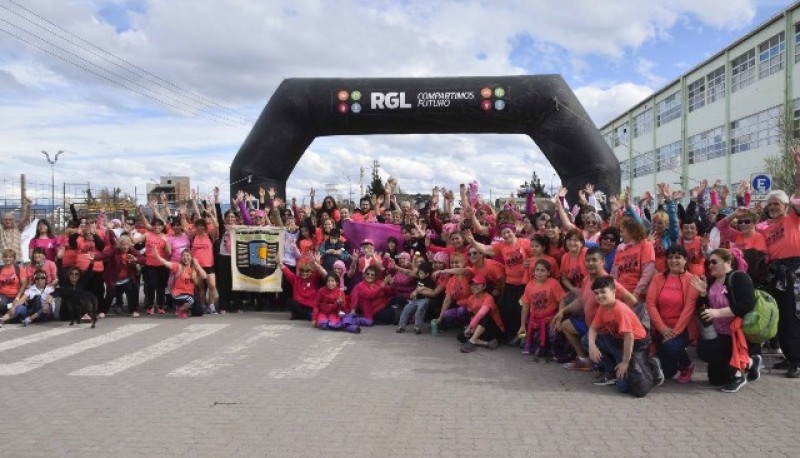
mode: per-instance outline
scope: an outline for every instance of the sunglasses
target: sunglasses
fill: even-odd
[[[616,242],[616,239],[613,237],[604,237],[600,239],[603,241],[614,242]]]
[[[711,259],[708,261],[709,265],[716,265],[720,262],[719,261],[715,259]]]
[[[746,219],[739,220],[739,223],[742,224],[750,224],[754,221],[748,218]]]
[[[33,278],[36,280],[46,280],[47,278],[43,276],[37,276]]]

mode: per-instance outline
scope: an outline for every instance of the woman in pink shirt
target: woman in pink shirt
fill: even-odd
[[[687,270],[688,254],[684,246],[674,245],[665,250],[665,254],[668,270],[654,275],[647,292],[646,302],[652,325],[655,344],[665,377],[669,379],[679,372],[678,383],[689,383],[694,370],[694,366],[685,350],[690,340],[690,329],[693,324],[694,313],[698,294],[696,289],[690,285],[694,275]]]
[[[37,247],[44,249],[45,258],[50,261],[55,262],[57,253],[58,245],[57,239],[53,234],[50,223],[45,219],[40,219],[37,224],[36,236],[29,243],[29,256],[32,260],[33,254],[33,250]]]

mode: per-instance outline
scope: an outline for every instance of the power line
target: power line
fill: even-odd
[[[27,22],[63,40],[80,49],[148,82],[160,87],[168,91],[172,91],[169,86],[182,93],[190,99],[192,103],[223,112],[221,116],[237,118],[237,122],[253,123],[254,119],[188,89],[182,87],[124,59],[111,52],[105,50],[69,31],[13,0],[6,0],[31,15],[81,42],[99,51],[98,53],[56,32],[5,6],[0,5],[0,7],[21,18]],[[121,65],[113,60],[121,62],[126,65]]]
[[[249,117],[244,115],[233,109],[205,97],[188,89],[182,87],[122,58],[111,52],[107,51],[75,34],[20,4],[13,0],[6,0],[10,3],[14,5],[43,22],[53,27],[122,63],[136,70],[141,73],[135,72],[113,61],[107,57],[97,53],[75,42],[64,36],[49,29],[43,25],[35,22],[21,14],[4,6],[0,6],[11,13],[16,15],[33,25],[42,29],[48,33],[52,34],[73,45],[120,68],[139,77],[143,74],[152,78],[144,78],[165,89],[169,90],[164,84],[171,86],[197,100],[202,104],[212,108],[216,107],[233,115],[241,120],[251,124],[255,121]]]
[[[78,63],[70,60],[22,37],[0,26],[0,31],[4,32],[19,40],[44,52],[50,55],[112,83],[120,86],[142,96],[149,98],[183,113],[191,115],[200,115],[206,119],[231,127],[240,127],[240,125],[234,124],[225,120],[212,115],[212,117],[202,116],[206,112],[200,112],[192,111],[184,107],[168,102],[150,94],[145,93],[97,72]],[[0,21],[15,25],[2,18],[0,18]]]
[[[83,66],[38,45],[29,41],[10,31],[0,27],[0,31],[4,32],[21,41],[26,44],[35,48],[67,63],[77,67],[109,82],[115,84],[135,93],[148,98],[186,114],[194,115],[198,114],[177,105],[170,103],[148,94],[146,94],[124,84],[114,80],[91,69]],[[223,124],[229,127],[241,127],[236,125],[203,116],[200,116],[209,120]],[[0,20],[4,21],[1,17]]]
[[[239,120],[223,113],[217,113],[214,108],[193,106],[168,94],[164,94],[153,88],[145,86],[132,79],[108,69],[52,42],[19,25],[1,17],[1,21],[50,46],[50,50],[45,46],[34,43],[7,29],[0,28],[4,32],[21,41],[50,55],[119,86],[187,114],[196,115],[233,127],[240,125],[251,125],[239,116]],[[109,77],[70,59],[64,57],[61,52],[113,76]],[[144,93],[129,86],[137,86],[148,93]],[[4,6],[0,5],[0,7],[16,14]],[[59,49],[61,53],[54,52],[52,48]],[[122,83],[117,79],[125,81],[130,84]],[[165,101],[164,99],[172,100],[173,102]]]

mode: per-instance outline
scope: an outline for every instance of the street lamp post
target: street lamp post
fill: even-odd
[[[53,159],[51,159],[48,152],[44,150],[40,151],[46,156],[46,159],[51,166],[51,210],[52,214],[51,219],[55,221],[54,189],[54,168],[59,156],[63,154],[63,150],[59,150],[54,156]]]
[[[551,178],[550,193],[551,196],[554,196],[554,180],[556,176],[556,173],[553,173]]]

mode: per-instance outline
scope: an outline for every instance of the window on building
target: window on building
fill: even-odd
[[[621,180],[628,180],[630,177],[630,160],[624,160],[620,162],[621,176]]]
[[[693,164],[702,162],[724,156],[726,149],[726,133],[723,126],[722,126],[691,136],[687,138],[687,153],[689,164]]]
[[[613,148],[613,135],[612,131],[609,131],[605,133],[604,132],[603,137],[605,141],[608,145],[609,147]]]
[[[655,152],[657,163],[657,171],[667,171],[676,169],[680,167],[681,159],[681,142],[678,141],[659,148]]]
[[[649,151],[633,158],[633,174],[634,178],[648,175],[654,173],[654,151]]]
[[[707,104],[710,104],[725,97],[725,66],[723,65],[706,76],[707,100]]]
[[[657,126],[661,126],[680,117],[681,111],[680,91],[678,91],[658,103],[657,108]]]
[[[689,84],[687,88],[688,92],[688,110],[691,112],[697,109],[702,108],[705,104],[705,94],[706,82],[704,77]]]
[[[627,122],[615,128],[614,146],[618,146],[623,145],[627,146],[629,138],[628,126]]]
[[[800,23],[796,24],[795,25],[795,63],[800,62]]]
[[[793,138],[800,139],[800,98],[793,100],[792,107],[792,130]]]
[[[731,62],[731,92],[735,92],[748,86],[755,81],[755,49],[750,49],[750,50],[735,58]]]
[[[634,138],[652,131],[653,127],[653,112],[652,108],[648,108],[648,109],[639,114],[634,117],[633,134]]]
[[[780,32],[761,43],[758,47],[759,53],[759,78],[765,78],[783,69],[785,48],[785,32]]]
[[[735,154],[757,148],[766,146],[772,144],[777,144],[780,140],[780,122],[782,111],[782,105],[779,105],[763,111],[732,122],[731,123],[730,138],[731,154]]]

